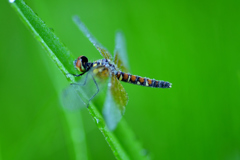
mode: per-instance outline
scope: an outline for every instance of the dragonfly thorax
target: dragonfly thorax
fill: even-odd
[[[114,63],[113,64],[110,60],[106,59],[101,59],[99,60],[98,60],[94,62],[93,63],[92,67],[103,67],[108,69],[110,73],[114,73],[114,75],[117,71],[116,72],[117,69]]]

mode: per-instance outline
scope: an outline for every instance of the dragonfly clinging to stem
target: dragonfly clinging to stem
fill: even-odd
[[[106,122],[111,121],[109,128],[114,129],[121,118],[121,116],[124,111],[128,101],[128,96],[125,90],[121,84],[120,81],[138,85],[156,88],[171,88],[172,84],[166,81],[158,80],[147,78],[142,77],[128,73],[128,67],[126,51],[125,46],[125,41],[122,32],[118,32],[116,35],[116,42],[113,59],[109,51],[98,42],[95,37],[91,34],[87,28],[79,18],[78,16],[74,16],[73,20],[76,23],[78,27],[85,35],[96,48],[104,58],[93,62],[89,62],[87,56],[79,56],[74,62],[74,66],[77,70],[81,72],[80,74],[71,74],[74,76],[79,77],[87,74],[83,84],[81,85],[86,85],[89,72],[96,86],[97,90],[95,94],[88,99],[88,103],[86,105],[95,97],[99,90],[98,84],[95,79],[96,77],[101,79],[110,78],[108,87],[108,91],[103,113],[105,115],[105,119],[110,119]],[[114,114],[108,112],[114,107]],[[111,116],[114,115],[114,117]]]

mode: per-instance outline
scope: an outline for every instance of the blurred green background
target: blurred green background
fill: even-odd
[[[76,57],[80,55],[87,55],[91,61],[101,58],[99,53],[77,28],[72,21],[72,15],[78,15],[99,41],[112,52],[114,48],[114,38],[116,30],[120,29],[126,34],[128,56],[132,74],[168,81],[174,84],[171,89],[157,89],[137,86],[129,84],[123,84],[129,96],[129,101],[124,117],[147,152],[152,159],[174,160],[179,159],[236,160],[240,160],[240,51],[240,25],[239,21],[240,13],[240,5],[238,1],[118,1],[68,1],[26,0],[26,2],[53,31]],[[7,0],[1,1],[0,18],[1,22],[0,31],[0,54],[1,58],[0,69],[0,159],[77,159],[79,150],[84,151],[75,147],[73,137],[78,137],[78,130],[74,133],[70,131],[73,124],[77,129],[80,125],[84,125],[84,134],[74,141],[86,141],[87,159],[116,159],[87,111],[83,109],[81,119],[71,119],[71,113],[67,117],[62,110],[58,98],[62,90],[69,85],[65,78],[18,16]]]

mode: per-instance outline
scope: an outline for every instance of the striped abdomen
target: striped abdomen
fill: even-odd
[[[124,73],[120,71],[119,70],[116,74],[117,79],[124,82],[140,85],[149,87],[162,88],[171,88],[171,83],[164,81],[160,81],[152,79],[146,78],[141,77],[129,74],[128,73]]]

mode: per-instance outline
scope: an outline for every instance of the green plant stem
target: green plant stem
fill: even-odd
[[[59,39],[46,25],[32,10],[29,6],[27,6],[23,0],[17,0],[11,3],[12,7],[16,10],[19,15],[28,28],[32,31],[35,37],[41,44],[44,47],[51,58],[61,71],[66,77],[70,83],[75,83],[75,79],[73,76],[69,76],[68,73],[74,73],[76,72],[74,68],[72,63],[74,59],[72,55],[66,47],[61,43]],[[123,119],[120,123],[116,131],[112,132],[108,129],[102,116],[95,106],[91,102],[88,108],[89,112],[93,118],[99,129],[102,133],[117,159],[143,159],[147,158],[141,155],[142,147],[138,142],[136,143],[135,137],[133,133],[127,125],[127,124]],[[118,140],[116,136],[116,135],[118,135]]]

